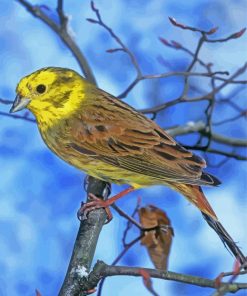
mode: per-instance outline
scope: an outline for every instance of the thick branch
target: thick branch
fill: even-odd
[[[98,261],[94,267],[92,272],[86,277],[82,278],[81,283],[82,290],[85,291],[89,290],[97,286],[98,283],[102,278],[112,276],[119,276],[124,275],[131,276],[141,276],[140,270],[144,270],[153,278],[157,278],[165,280],[171,280],[182,283],[190,284],[203,287],[215,288],[216,285],[214,280],[212,280],[195,276],[186,275],[173,272],[154,269],[143,268],[137,267],[113,266],[108,265],[101,261]],[[236,292],[241,289],[247,289],[247,283],[237,283],[229,284],[221,283],[222,287],[227,285],[228,292]]]
[[[81,277],[87,275],[90,269],[98,239],[100,233],[106,219],[106,213],[104,209],[99,209],[89,213],[88,218],[82,221],[78,232],[72,255],[65,279],[58,296],[70,296],[79,295],[81,290],[80,281]],[[100,197],[107,199],[110,193],[109,184],[102,181],[97,180],[89,176],[89,178],[87,193],[92,193]]]

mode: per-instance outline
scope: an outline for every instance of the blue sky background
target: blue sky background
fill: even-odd
[[[42,141],[35,124],[1,116],[0,121],[0,163],[1,167],[0,200],[0,295],[34,295],[34,291],[37,287],[43,295],[56,295],[63,281],[79,224],[76,218],[76,212],[80,203],[84,198],[82,187],[84,174],[63,162],[50,152]],[[190,61],[183,53],[166,48],[156,38],[160,36],[178,41],[192,50],[195,48],[198,35],[187,31],[182,31],[170,25],[167,16],[172,16],[181,22],[207,29],[216,26],[220,27],[214,37],[224,37],[246,26],[247,1],[216,0],[214,1],[132,0],[104,1],[95,1],[105,22],[110,25],[135,54],[145,74],[160,73],[169,70],[158,62],[157,57],[162,56],[171,66],[173,70],[184,70]],[[163,187],[155,187],[137,191],[117,203],[130,214],[135,206],[137,196],[141,196],[143,205],[153,204],[165,210],[171,219],[175,234],[170,260],[169,270],[213,278],[223,271],[231,271],[234,260],[224,247],[218,238],[202,218],[200,212],[179,195]],[[39,68],[49,66],[61,66],[80,70],[73,56],[50,29],[33,17],[15,1],[4,0],[0,1],[0,66],[1,70],[0,89],[0,98],[14,99],[16,85],[21,77]],[[94,72],[100,87],[109,92],[116,95],[122,92],[134,77],[134,72],[127,57],[123,53],[109,54],[104,51],[117,46],[103,29],[86,21],[86,17],[95,17],[90,9],[90,2],[72,0],[65,3],[65,9],[71,19],[71,32],[84,52]],[[209,167],[208,171],[218,176],[223,183],[219,188],[205,189],[209,200],[224,226],[242,247],[243,252],[247,253],[247,242],[246,163],[234,160],[230,161],[218,168]],[[177,97],[182,89],[182,78],[170,78],[166,79],[140,83],[129,95],[126,101],[137,108],[150,107]],[[233,72],[246,62],[247,38],[246,33],[241,39],[233,40],[223,44],[207,44],[200,53],[204,60],[216,64],[214,69]],[[126,222],[114,212],[114,221],[103,228],[95,255],[95,260],[100,259],[110,264],[122,249],[120,241]],[[157,120],[162,127],[166,127],[204,119],[203,111],[204,103],[181,105],[175,108],[168,109],[158,115]],[[149,295],[140,278],[114,277],[106,281],[103,295]],[[161,295],[209,295],[212,290],[153,279],[155,290]],[[136,244],[119,263],[134,266],[153,267],[144,247]],[[229,136],[246,137],[245,119],[241,119],[232,124],[217,127],[215,131]],[[235,114],[231,107],[216,107],[215,120],[220,120]],[[200,80],[193,77],[192,82],[205,90],[209,89],[207,79]],[[241,91],[234,101],[241,106],[246,102],[246,91]],[[45,4],[54,9],[57,1],[33,1],[32,4]],[[235,89],[232,85],[222,91],[219,97],[226,97]],[[184,144],[193,144],[194,137],[187,136],[179,138]],[[208,155],[210,162],[217,163],[222,157]],[[1,106],[1,111],[9,111],[9,106]],[[121,187],[113,186],[113,193],[119,191]],[[133,228],[130,238],[139,233]],[[246,156],[246,151],[238,150]],[[243,291],[236,295],[246,295]],[[55,10],[50,12],[56,17]]]

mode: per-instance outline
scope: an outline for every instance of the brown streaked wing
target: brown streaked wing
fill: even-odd
[[[89,151],[88,156],[99,159],[104,162],[130,171],[135,173],[139,173],[162,181],[174,181],[191,184],[207,184],[206,180],[201,180],[202,170],[206,165],[204,160],[182,147],[170,136],[155,123],[138,112],[128,105],[108,94],[100,90],[94,94],[94,100],[86,104],[82,104],[80,114],[75,118],[68,119],[68,125],[70,126],[71,142],[74,149],[81,153]],[[94,152],[97,156],[93,156]]]

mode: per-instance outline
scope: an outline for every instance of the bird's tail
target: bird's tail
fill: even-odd
[[[210,226],[212,228],[213,228],[220,238],[227,249],[231,250],[230,251],[241,264],[243,264],[247,262],[247,259],[236,244],[228,233],[219,221],[214,219],[208,215],[202,212],[202,214],[205,219]]]
[[[247,259],[241,251],[237,245],[225,229],[219,221],[215,213],[206,198],[200,186],[193,185],[179,184],[172,184],[173,188],[181,193],[192,203],[200,210],[203,216],[209,225],[218,235],[224,244],[227,248],[236,258],[242,264],[246,263]]]

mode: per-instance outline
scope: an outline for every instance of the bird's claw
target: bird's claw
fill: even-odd
[[[90,192],[88,196],[91,201],[90,201],[86,203],[82,202],[81,205],[81,206],[77,213],[77,216],[80,221],[87,219],[89,213],[94,210],[96,209],[103,208],[105,209],[107,216],[107,220],[105,224],[109,223],[112,219],[113,218],[110,210],[108,206],[109,206],[107,202],[95,196],[95,195],[91,193]]]

